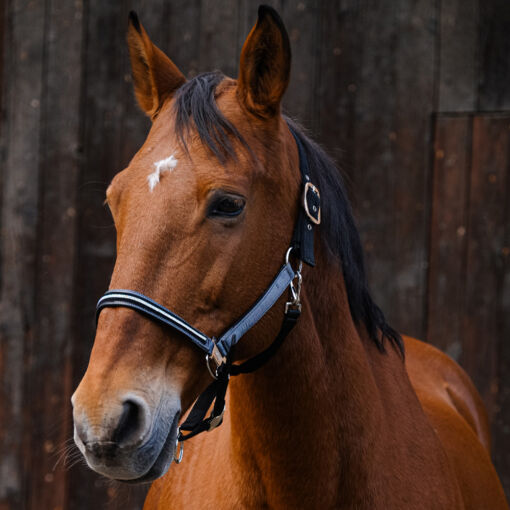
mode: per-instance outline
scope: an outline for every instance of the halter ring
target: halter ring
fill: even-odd
[[[288,264],[290,263],[290,255],[292,251],[294,248],[291,246],[290,246],[287,251],[285,257],[285,263]],[[299,265],[297,270],[296,273],[300,274],[302,270],[303,265],[303,261],[300,259],[299,260]]]
[[[290,291],[291,295],[291,300],[286,303],[285,308],[285,313],[287,313],[290,308],[298,310],[300,313],[301,309],[300,295],[302,284],[302,275],[301,273],[303,264],[302,260],[299,260],[299,265],[297,270],[295,271],[295,275],[293,279],[289,284]],[[286,263],[289,264],[290,254],[293,249],[292,245],[287,251],[285,259]],[[297,280],[296,284],[293,280]]]
[[[176,464],[180,464],[183,458],[183,442],[177,439],[176,442],[175,450],[173,460]]]

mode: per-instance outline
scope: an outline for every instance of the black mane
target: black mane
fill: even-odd
[[[320,190],[322,211],[321,238],[331,253],[341,260],[344,279],[352,317],[356,323],[363,323],[369,336],[376,344],[383,352],[385,338],[395,345],[404,354],[404,349],[401,335],[387,324],[383,313],[371,298],[367,283],[361,242],[341,175],[332,159],[323,151],[321,147],[307,137],[300,126],[285,116],[285,119],[299,138],[303,146],[309,163]],[[239,140],[249,150],[248,145],[237,129],[225,118],[216,105],[215,96],[216,87],[225,78],[219,71],[199,75],[186,83],[176,93],[175,109],[177,137],[186,148],[186,140],[192,129],[196,132],[204,145],[209,148],[216,158],[223,163],[229,157],[236,157],[231,139]]]

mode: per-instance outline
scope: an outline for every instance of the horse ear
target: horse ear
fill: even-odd
[[[170,59],[158,48],[152,43],[145,30],[139,21],[137,14],[131,10],[129,17],[129,26],[127,36],[135,94],[141,108],[147,115],[153,118],[161,107],[165,99],[171,96],[186,80],[184,76]]]
[[[239,97],[249,111],[258,116],[264,118],[273,117],[279,113],[281,99],[288,85],[290,76],[291,56],[290,44],[287,32],[279,15],[274,9],[268,6],[260,6],[258,12],[258,19],[247,38],[242,48],[238,81],[238,91]]]

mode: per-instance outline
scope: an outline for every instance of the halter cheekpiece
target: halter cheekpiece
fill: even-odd
[[[145,295],[131,290],[121,289],[108,290],[99,300],[96,309],[96,323],[102,309],[108,307],[127,307],[137,311],[153,321],[176,330],[205,352],[207,368],[214,380],[198,398],[186,419],[179,429],[174,462],[180,463],[183,456],[182,442],[204,431],[210,431],[222,423],[225,404],[225,397],[230,377],[255,371],[268,361],[277,351],[298,320],[301,312],[300,294],[302,279],[301,271],[303,262],[313,267],[315,263],[314,254],[314,227],[321,222],[320,192],[312,182],[307,157],[302,143],[290,125],[288,126],[297,144],[299,156],[299,166],[302,179],[302,197],[290,247],[286,252],[284,264],[267,289],[243,316],[218,338],[210,337],[192,326],[179,316]],[[248,330],[252,328],[272,307],[288,288],[290,300],[286,303],[282,325],[275,339],[269,347],[252,358],[240,364],[232,364],[230,353],[232,348]],[[291,255],[298,260],[298,266],[295,270],[290,261]],[[214,405],[209,417],[204,417],[214,401]]]

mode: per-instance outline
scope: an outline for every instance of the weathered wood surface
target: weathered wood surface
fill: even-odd
[[[504,340],[510,336],[510,114],[488,112],[510,110],[510,3],[505,0],[397,0],[393,2],[316,0],[268,1],[282,13],[293,47],[292,81],[284,103],[286,111],[303,122],[344,168],[365,247],[371,285],[377,299],[393,325],[404,332],[424,338],[446,350],[468,370],[486,401],[493,428],[495,461],[506,488],[510,492],[510,344]],[[170,54],[188,77],[215,68],[236,76],[241,45],[256,17],[258,0],[136,0],[130,4],[95,0],[0,0],[0,435],[0,510],[140,509],[144,491],[105,482],[80,464],[70,468],[57,463],[58,454],[72,434],[70,396],[85,369],[93,337],[95,300],[107,286],[115,254],[114,228],[103,203],[106,186],[115,173],[125,167],[145,137],[149,123],[137,109],[132,92],[125,39],[128,8],[135,8],[155,42]]]

